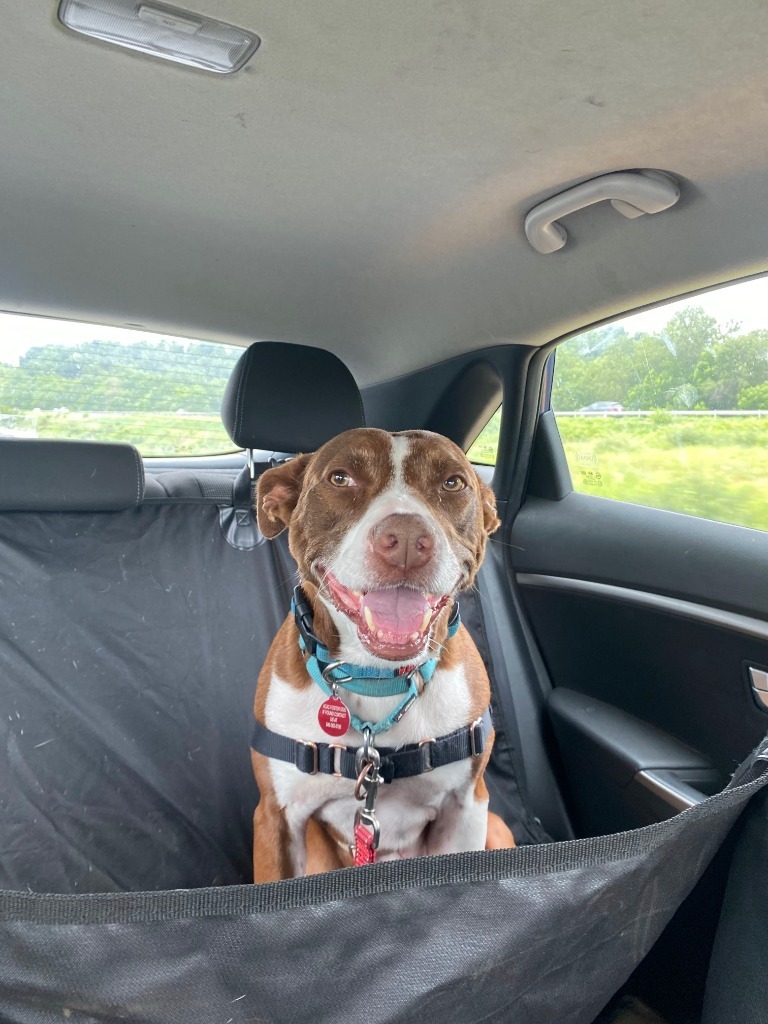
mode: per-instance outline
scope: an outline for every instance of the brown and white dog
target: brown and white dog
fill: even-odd
[[[313,631],[335,660],[383,669],[422,665],[430,658],[440,657],[433,676],[400,720],[376,738],[377,745],[396,748],[451,734],[481,717],[489,705],[490,687],[482,660],[464,626],[449,639],[448,625],[456,593],[471,586],[484,554],[487,538],[499,525],[492,491],[479,477],[460,448],[442,436],[424,431],[388,432],[365,428],[346,431],[316,451],[264,472],[257,484],[257,518],[263,536],[273,538],[289,527],[289,544],[314,616]],[[252,751],[253,765],[261,796],[254,818],[254,875],[256,883],[351,866],[354,816],[359,806],[351,779],[301,772],[294,764]],[[515,845],[510,832],[497,816],[488,814],[488,794],[483,778],[493,742],[492,729],[481,754],[380,787],[376,808],[381,830],[381,860]],[[327,697],[308,673],[293,616],[289,616],[273,642],[258,680],[254,710],[256,719],[272,732],[311,745],[330,741],[318,722],[318,710]],[[345,705],[362,720],[382,720],[402,698],[341,692]],[[362,735],[351,727],[341,742],[352,749],[361,745]]]

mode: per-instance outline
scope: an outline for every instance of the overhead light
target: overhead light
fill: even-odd
[[[61,0],[58,13],[59,20],[70,29],[88,36],[160,58],[222,74],[231,73],[240,69],[257,49],[261,41],[257,35],[223,22],[164,4],[137,0]]]

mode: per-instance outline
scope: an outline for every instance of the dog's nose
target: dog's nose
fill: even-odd
[[[424,566],[432,557],[435,540],[425,521],[415,514],[393,513],[372,528],[370,538],[374,554],[388,565],[405,572]]]

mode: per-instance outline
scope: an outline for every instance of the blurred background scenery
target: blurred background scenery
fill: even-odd
[[[768,313],[768,284],[760,279],[626,318],[567,340],[556,349],[552,403],[576,490],[768,530]],[[218,416],[226,381],[242,349],[236,346],[32,317],[0,313],[0,436],[62,438],[133,443],[145,457],[216,454],[233,449]],[[472,461],[492,465],[497,459],[500,409],[470,448]]]

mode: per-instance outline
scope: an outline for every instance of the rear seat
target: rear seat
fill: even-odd
[[[0,888],[65,893],[191,888],[251,881],[252,812],[258,798],[248,755],[254,685],[263,658],[286,613],[294,583],[294,567],[283,538],[266,544],[249,511],[252,479],[260,465],[225,471],[166,470],[146,476],[138,452],[126,445],[12,439],[0,441],[0,693]],[[249,450],[312,450],[341,430],[363,422],[359,393],[343,363],[318,350],[262,343],[247,350],[236,367],[224,401],[223,418],[236,444]],[[515,784],[508,763],[498,766],[508,794]]]

